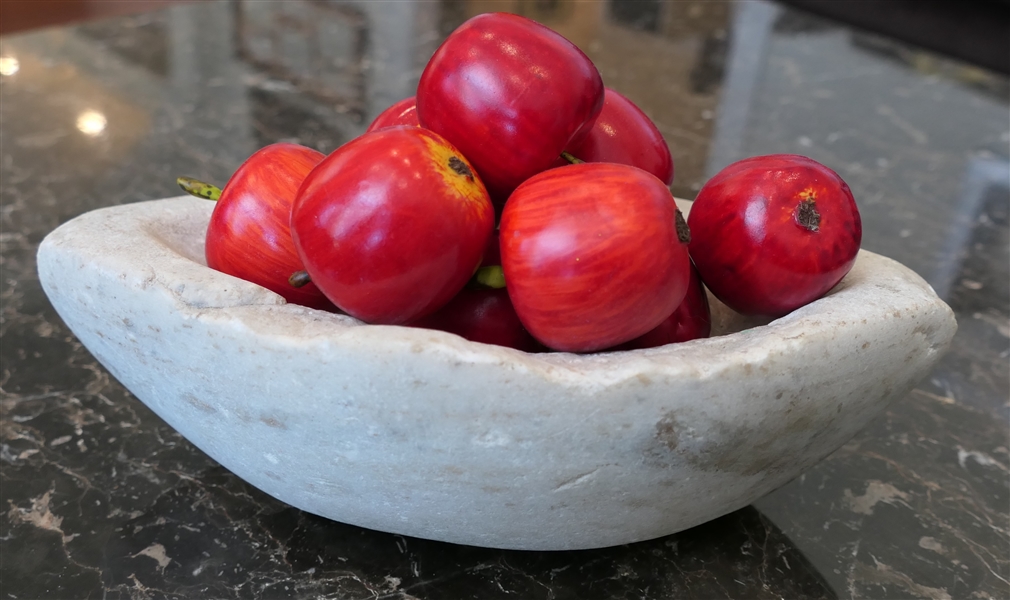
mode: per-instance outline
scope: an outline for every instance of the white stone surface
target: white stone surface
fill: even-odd
[[[720,306],[715,311],[717,337],[648,350],[595,355],[531,354],[469,342],[445,332],[361,324],[353,319],[289,305],[274,293],[209,269],[203,263],[203,238],[212,203],[183,197],[91,211],[61,226],[44,240],[37,255],[40,280],[54,307],[85,346],[136,396],[198,447],[249,483],[300,509],[347,523],[407,535],[482,546],[527,549],[574,549],[622,544],[673,533],[738,509],[790,480],[843,444],[888,404],[926,375],[948,346],[957,326],[951,311],[918,276],[895,261],[863,251],[849,276],[829,295],[779,320],[732,333],[748,324]]]

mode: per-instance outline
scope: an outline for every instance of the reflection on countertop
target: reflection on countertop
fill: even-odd
[[[1000,75],[770,2],[549,2],[522,0],[410,2],[242,1],[190,3],[150,13],[0,38],[0,296],[3,516],[0,574],[5,594],[15,598],[123,597],[556,598],[816,598],[859,597],[996,598],[1010,595],[1010,549],[1007,545],[1010,492],[1010,131],[1010,83]],[[382,109],[413,92],[425,62],[443,37],[469,16],[491,10],[517,11],[555,28],[582,48],[598,66],[606,83],[638,103],[665,135],[677,165],[673,193],[689,199],[718,168],[745,156],[782,152],[805,154],[836,169],[853,189],[864,219],[864,246],[916,269],[955,310],[960,327],[952,350],[930,377],[819,466],[748,508],[667,538],[603,550],[555,553],[513,552],[463,547],[370,531],[308,515],[264,495],[218,466],[139,403],[79,344],[55,314],[38,285],[34,259],[39,240],[62,222],[99,207],[177,195],[177,174],[223,183],[242,160],[263,144],[289,139],[327,152],[359,134]]]

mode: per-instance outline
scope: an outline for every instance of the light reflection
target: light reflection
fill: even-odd
[[[767,200],[764,198],[755,198],[748,203],[745,209],[744,220],[747,232],[753,241],[758,242],[763,241],[766,235],[767,211]]]
[[[540,79],[548,79],[548,72],[539,65],[531,65],[529,69],[530,73],[534,76]]]
[[[17,73],[20,68],[20,64],[17,58],[10,56],[0,56],[0,75],[5,76],[11,76]]]
[[[95,110],[87,110],[79,115],[76,123],[77,129],[86,135],[91,136],[97,136],[101,134],[105,131],[107,124],[107,119],[105,115]]]

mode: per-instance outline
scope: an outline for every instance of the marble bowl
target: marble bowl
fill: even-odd
[[[475,343],[438,331],[363,324],[351,318],[290,305],[272,292],[205,267],[202,241],[213,203],[181,197],[96,210],[68,222],[46,237],[38,252],[38,273],[47,296],[74,334],[123,385],[186,438],[247,482],[297,508],[340,521],[387,532],[479,546],[519,549],[577,549],[616,545],[675,533],[742,507],[794,478],[833,451],[928,373],[948,346],[957,327],[951,311],[922,279],[897,262],[863,250],[850,274],[826,297],[770,323],[747,321],[714,302],[714,337],[650,350],[582,355],[563,353],[532,354]]]

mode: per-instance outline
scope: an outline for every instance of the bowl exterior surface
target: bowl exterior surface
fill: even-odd
[[[54,307],[79,339],[123,385],[186,438],[249,483],[298,508],[339,521],[399,534],[481,546],[521,549],[575,549],[618,545],[673,533],[739,509],[794,478],[847,441],[892,400],[905,394],[929,371],[949,345],[956,327],[951,311],[918,275],[890,259],[863,251],[849,275],[825,297],[778,320],[754,327],[716,304],[712,338],[646,350],[588,355],[560,353],[532,354],[470,342],[443,332],[388,326],[366,326],[352,318],[287,304],[273,292],[209,269],[203,262],[203,239],[213,203],[188,197],[113,207],[88,213],[61,226],[44,240],[37,255],[40,280]]]

